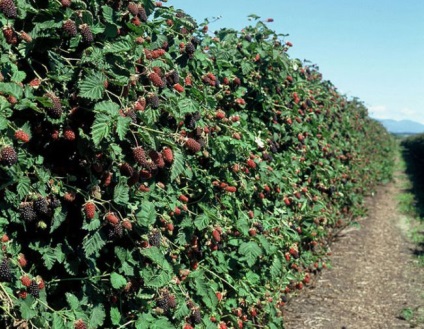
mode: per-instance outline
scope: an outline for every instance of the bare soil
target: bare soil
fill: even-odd
[[[414,257],[416,246],[409,242],[406,236],[409,226],[404,216],[398,212],[396,197],[402,190],[398,177],[395,181],[379,188],[375,196],[366,200],[369,211],[367,217],[359,220],[360,228],[350,227],[342,231],[331,247],[332,253],[331,260],[332,268],[322,272],[308,289],[301,291],[300,295],[290,300],[285,313],[285,329],[293,329],[324,328],[328,329],[401,328],[424,328],[422,320],[405,321],[399,317],[403,309],[412,309],[416,315],[424,312],[424,268],[418,266]]]

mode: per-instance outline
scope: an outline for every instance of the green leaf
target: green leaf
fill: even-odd
[[[123,288],[127,284],[127,280],[121,275],[115,272],[114,272],[112,273],[111,274],[111,283],[113,288],[115,289],[119,289]]]
[[[65,296],[69,306],[72,310],[74,310],[78,309],[79,305],[79,299],[74,295],[70,293],[65,293]]]
[[[61,316],[56,313],[53,313],[53,316],[52,329],[66,329],[64,321]]]
[[[103,49],[103,53],[107,54],[108,53],[125,53],[131,50],[132,48],[130,43],[126,40],[122,40],[117,42],[111,43],[107,43],[105,44]]]
[[[110,314],[112,324],[116,326],[120,324],[121,320],[121,315],[119,309],[115,307],[111,307]]]
[[[106,138],[109,134],[110,130],[110,117],[107,115],[99,113],[100,114],[96,114],[95,120],[92,126],[91,134],[92,136],[93,141],[96,146],[100,143],[102,139]]]
[[[239,248],[238,252],[243,256],[249,266],[253,266],[259,256],[262,255],[262,251],[258,244],[253,241],[249,241],[251,242],[242,243]]]
[[[186,114],[193,113],[197,111],[199,107],[197,103],[193,100],[189,98],[183,98],[185,99],[181,99],[178,103],[178,107],[180,111],[178,114],[181,118],[182,117]]]
[[[126,178],[122,177],[121,178],[119,182],[116,186],[114,190],[114,194],[113,198],[114,202],[121,205],[125,205],[128,203],[129,199],[129,187],[126,181]]]
[[[155,205],[151,202],[146,201],[142,205],[142,209],[136,214],[137,222],[140,225],[147,227],[152,224],[156,222],[156,214]]]
[[[32,308],[31,301],[32,300],[33,302],[33,298],[29,299],[27,296],[27,299],[24,301],[20,303],[20,307],[19,307],[22,319],[28,320],[36,316],[37,315],[37,311],[36,311]]]
[[[86,237],[83,242],[83,248],[85,251],[87,257],[91,256],[91,255],[99,252],[100,250],[106,243],[101,237],[99,232],[97,232],[91,236]]]
[[[151,248],[146,248],[142,250],[141,249],[141,254],[148,258],[161,267],[163,270],[172,271],[172,268],[169,263],[168,263],[158,247],[149,247]]]
[[[20,99],[21,98],[23,94],[23,90],[22,87],[21,87],[15,83],[12,83],[0,82],[0,92],[4,94],[11,95],[12,95],[18,99]]]
[[[206,214],[202,214],[197,216],[194,222],[194,225],[200,230],[202,230],[209,226],[210,220],[210,219],[208,215]]]
[[[103,305],[98,305],[93,308],[90,309],[89,327],[92,328],[96,328],[103,325],[106,314]]]
[[[171,169],[170,170],[171,174],[170,175],[170,180],[173,181],[180,175],[185,172],[184,161],[184,156],[182,152],[178,149],[173,149],[173,155],[174,157]]]
[[[132,118],[119,116],[117,122],[116,127],[116,131],[120,140],[124,140],[127,133],[129,129],[129,127],[132,121],[131,120],[131,119]]]
[[[117,103],[110,101],[103,101],[98,103],[94,106],[94,110],[97,112],[102,112],[106,113],[110,115],[114,115],[115,116],[119,114],[119,111],[120,107]]]
[[[102,98],[105,90],[105,84],[106,78],[104,74],[100,72],[92,72],[79,83],[80,94],[79,95],[80,97],[85,98],[92,100],[98,100]]]
[[[103,12],[103,15],[105,22],[118,26],[116,24],[116,14],[115,16],[116,11],[112,8],[108,6],[105,5],[101,7]]]
[[[19,196],[22,200],[27,194],[28,196],[31,186],[31,180],[26,176],[22,176],[19,180],[16,188]]]

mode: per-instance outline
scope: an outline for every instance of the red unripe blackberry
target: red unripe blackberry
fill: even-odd
[[[1,242],[5,243],[9,241],[9,238],[7,234],[3,234],[3,236],[1,238]]]
[[[134,16],[137,16],[139,12],[139,7],[136,3],[132,2],[130,2],[127,7],[128,11]]]
[[[147,161],[144,149],[140,146],[133,148],[133,155],[134,159],[137,163],[141,165],[145,165]]]
[[[127,230],[131,231],[132,229],[132,224],[128,219],[124,219],[122,222],[122,227],[126,229]]]
[[[192,138],[188,138],[185,142],[185,147],[194,153],[195,153],[199,152],[201,149],[201,144]]]
[[[180,199],[178,200],[184,203],[186,203],[190,200],[189,199],[188,197],[184,195],[180,195],[178,199]]]
[[[47,109],[47,112],[50,117],[54,119],[56,119],[60,118],[63,112],[61,103],[60,98],[56,96],[52,93],[49,93],[44,96],[47,97],[52,101],[52,105],[51,107]]]
[[[233,83],[236,85],[241,85],[241,81],[240,78],[236,77],[233,79]]]
[[[27,275],[25,275],[21,277],[21,282],[25,287],[29,287],[30,286],[32,281],[31,280]]]
[[[220,110],[219,110],[215,113],[215,117],[218,119],[222,119],[226,117],[226,113],[224,111]]]
[[[108,222],[112,224],[117,224],[119,223],[119,219],[114,213],[108,212],[110,213],[107,213],[105,217]]]
[[[21,31],[20,34],[21,39],[28,43],[32,42],[32,37],[27,33],[23,31]]]
[[[220,234],[219,230],[215,229],[212,231],[212,235],[213,239],[217,242],[220,242],[221,240],[221,232]]]
[[[26,299],[27,295],[27,292],[25,291],[19,291],[18,296],[18,297],[22,299]]]
[[[141,24],[141,22],[138,16],[136,16],[131,19],[131,23],[136,26],[140,26]]]
[[[36,89],[40,86],[41,82],[41,80],[37,78],[32,79],[29,83],[29,86],[34,87],[32,88]]]
[[[4,27],[2,31],[5,39],[8,44],[15,45],[18,43],[18,37],[15,31],[10,27]]]
[[[6,258],[4,258],[1,263],[0,266],[0,281],[10,281],[12,277],[12,275],[10,271],[9,262],[10,261]]]
[[[69,128],[65,128],[63,133],[64,139],[68,140],[69,141],[74,141],[76,139],[76,135],[74,131],[71,128],[67,127]]]
[[[75,200],[76,196],[74,192],[72,191],[70,192],[66,192],[64,195],[64,200],[68,202],[73,202]]]
[[[246,163],[248,167],[252,168],[252,169],[256,168],[256,164],[252,159],[248,159]]]
[[[18,259],[18,262],[21,267],[25,267],[27,265],[27,261],[24,254],[23,253],[19,253],[18,257],[17,261]]]
[[[66,34],[72,37],[74,37],[76,36],[78,31],[77,32],[77,27],[75,22],[69,19],[64,22],[63,23],[62,27]]]
[[[169,164],[173,162],[173,153],[171,148],[167,147],[165,147],[162,151],[162,155],[164,160]]]
[[[85,214],[87,219],[93,219],[95,217],[96,207],[94,203],[93,202],[89,202],[85,204],[84,209]]]
[[[237,188],[234,186],[229,186],[225,188],[225,191],[228,192],[233,193],[237,191]]]
[[[148,241],[151,246],[154,246],[159,247],[161,243],[161,235],[159,231],[155,230],[151,232],[148,237]]]
[[[85,323],[82,319],[78,319],[78,320],[74,322],[74,329],[87,329],[87,325]]]
[[[38,288],[41,290],[45,288],[45,283],[43,279],[42,278],[38,276],[37,278]]]
[[[165,85],[165,83],[159,75],[159,74],[155,72],[151,72],[148,77],[151,82],[152,82],[154,86],[161,88],[163,88]]]
[[[149,153],[149,155],[152,160],[156,165],[159,168],[163,168],[165,165],[165,163],[161,153],[157,152],[153,150],[152,149]]]
[[[15,130],[14,136],[16,139],[21,141],[25,143],[29,141],[30,140],[30,136],[25,132],[22,130],[17,130],[16,132]]]
[[[0,161],[2,165],[10,167],[11,166],[17,163],[18,159],[17,154],[14,148],[10,146],[5,146],[0,152]]]
[[[61,0],[61,3],[62,7],[67,8],[71,6],[71,0]]]
[[[15,4],[13,0],[1,0],[0,3],[0,11],[8,18],[16,18],[17,14],[17,9]]]
[[[173,85],[173,89],[180,93],[184,92],[184,87],[178,83],[177,83]]]
[[[82,35],[83,39],[84,42],[88,43],[92,43],[94,40],[94,38],[92,32],[90,28],[87,24],[83,24],[79,26],[81,35]]]

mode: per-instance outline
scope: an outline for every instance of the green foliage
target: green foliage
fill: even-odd
[[[180,328],[187,323],[197,327],[214,328],[221,322],[231,326],[282,328],[283,297],[324,266],[328,237],[363,211],[362,196],[371,192],[378,181],[391,177],[391,138],[381,125],[368,118],[366,108],[357,99],[349,100],[339,94],[330,82],[323,81],[316,67],[288,57],[288,44],[254,15],[255,24],[240,31],[223,29],[212,35],[185,13],[166,6],[156,6],[151,0],[111,2],[101,1],[17,1],[17,18],[7,18],[0,12],[2,27],[0,73],[0,214],[1,258],[9,266],[10,276],[1,275],[2,321],[8,327],[20,319],[37,328],[73,328],[83,324],[89,328]],[[41,290],[38,294],[24,285],[20,277],[27,276]]]

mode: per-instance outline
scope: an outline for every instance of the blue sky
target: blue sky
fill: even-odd
[[[357,97],[363,101],[368,108],[371,116],[378,118],[409,119],[424,123],[424,0],[271,0],[265,1],[243,0],[168,0],[167,5],[182,9],[201,23],[206,17],[211,21],[213,17],[221,17],[215,22],[208,25],[211,32],[223,27],[240,29],[249,24],[247,15],[255,14],[264,19],[273,18],[275,22],[269,23],[269,27],[279,33],[289,34],[284,41],[291,41],[294,46],[289,52],[291,57],[309,60],[319,66],[324,79],[331,80],[341,93]]]

